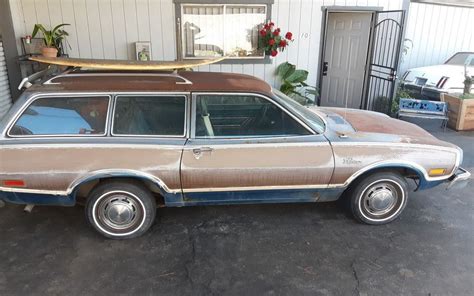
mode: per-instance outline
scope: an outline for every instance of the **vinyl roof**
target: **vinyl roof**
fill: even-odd
[[[45,92],[49,91],[54,92],[87,92],[100,91],[118,92],[127,91],[134,92],[171,91],[182,92],[195,91],[203,92],[207,91],[218,92],[252,92],[266,94],[271,93],[271,86],[264,81],[249,75],[229,73],[213,72],[200,72],[184,71],[175,73],[165,72],[122,72],[100,71],[74,71],[53,77],[43,84],[36,84],[28,90],[32,92]]]

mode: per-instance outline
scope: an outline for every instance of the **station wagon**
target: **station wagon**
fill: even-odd
[[[418,126],[375,112],[340,108],[304,107],[256,77],[238,74],[180,71],[176,72],[135,72],[74,69],[48,77],[26,89],[0,124],[0,200],[15,204],[71,206],[84,202],[87,219],[98,232],[109,238],[132,238],[145,233],[151,226],[157,213],[157,207],[255,203],[285,203],[334,201],[342,197],[358,221],[369,224],[384,224],[396,219],[407,205],[409,189],[408,180],[414,180],[417,190],[444,184],[448,187],[465,182],[471,175],[461,167],[463,153],[459,147],[436,138]]]

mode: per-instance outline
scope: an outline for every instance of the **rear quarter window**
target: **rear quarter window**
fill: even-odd
[[[98,97],[46,97],[37,99],[32,102],[20,116],[10,130],[8,134],[13,137],[26,136],[60,136],[69,135],[73,136],[88,135],[105,135],[107,116],[110,98],[107,96],[100,96]]]
[[[125,95],[121,95],[116,98],[115,106],[113,127],[112,131],[113,135],[127,135],[131,136],[135,135],[152,136],[181,137],[185,135],[186,96],[164,95],[139,96]]]

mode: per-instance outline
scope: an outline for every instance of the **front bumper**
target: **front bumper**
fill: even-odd
[[[462,188],[466,186],[471,176],[471,173],[464,169],[460,167],[459,167],[455,174],[448,179],[448,184],[446,188],[446,189],[450,189],[454,187],[457,188]]]
[[[414,84],[407,82],[401,82],[401,87],[407,91],[410,95],[417,99],[428,100],[436,101],[440,101],[441,93],[445,93],[435,88],[428,86],[422,86]]]

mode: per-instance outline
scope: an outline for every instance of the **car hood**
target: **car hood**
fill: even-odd
[[[444,65],[439,65],[423,67],[409,69],[407,75],[402,79],[406,82],[414,82],[418,78],[422,78],[427,79],[425,86],[437,87],[436,86],[442,77],[448,77],[449,79],[443,85],[443,89],[453,88],[457,88],[462,87],[464,78],[464,66],[458,65],[450,65],[442,64]],[[472,73],[472,67],[468,67],[468,72]]]
[[[353,109],[326,107],[312,107],[311,110],[317,113],[324,118],[327,123],[329,129],[339,134],[344,134],[356,141],[368,141],[385,142],[421,144],[442,146],[454,148],[456,146],[438,139],[422,128],[414,124],[404,121],[392,118],[382,113],[370,111]]]

